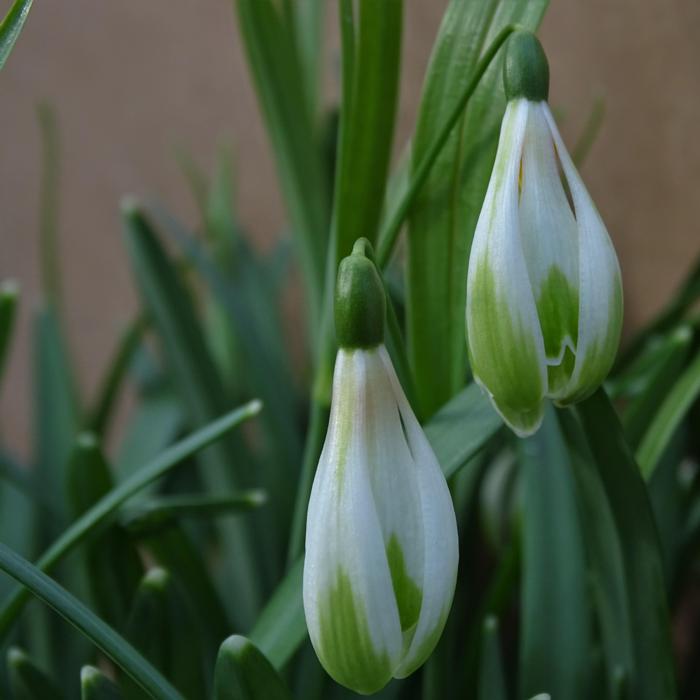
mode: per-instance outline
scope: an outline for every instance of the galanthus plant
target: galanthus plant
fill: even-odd
[[[414,20],[441,3],[395,0],[234,0],[238,33],[269,139],[289,222],[277,248],[261,254],[236,214],[233,160],[225,149],[209,175],[184,151],[179,155],[197,210],[196,231],[174,218],[163,204],[129,195],[121,206],[126,252],[141,302],[92,397],[77,381],[64,321],[74,312],[62,294],[55,212],[62,90],[56,105],[42,107],[41,293],[38,305],[20,304],[22,285],[0,279],[0,371],[18,371],[9,346],[30,326],[35,422],[25,453],[0,442],[0,575],[0,699],[345,700],[358,692],[389,700],[688,700],[700,697],[697,607],[700,488],[698,439],[700,264],[656,319],[620,343],[622,300],[620,266],[604,223],[606,200],[594,205],[577,171],[601,121],[595,109],[578,142],[571,119],[562,128],[575,147],[570,156],[553,114],[571,114],[549,90],[548,61],[535,34],[548,0],[448,0],[426,72],[414,129],[405,144],[394,144],[405,14]],[[32,0],[15,0],[0,28],[1,76],[22,56],[7,57],[28,15]],[[338,22],[340,46],[325,70],[327,23]],[[32,306],[32,324],[15,324],[16,310]],[[0,398],[16,411],[17,397],[6,391]],[[627,226],[622,215],[610,232],[614,238]],[[247,163],[238,158],[239,179],[249,176]],[[211,65],[227,87],[226,66]]]

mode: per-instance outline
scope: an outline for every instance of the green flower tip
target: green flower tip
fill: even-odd
[[[335,321],[337,341],[341,348],[372,348],[382,343],[385,311],[385,300],[383,286],[375,266],[371,259],[373,255],[370,243],[365,239],[359,239],[354,246],[352,254],[341,261],[337,276],[335,296]]]
[[[519,31],[510,36],[507,44],[503,72],[503,77],[505,94],[508,101],[522,97],[535,102],[543,101],[548,99],[549,85],[549,65],[541,43],[533,33],[526,31]]]

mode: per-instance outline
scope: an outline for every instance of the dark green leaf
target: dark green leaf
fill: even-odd
[[[151,666],[142,656],[117,633],[97,617],[83,604],[40,570],[5,546],[0,543],[0,568],[15,579],[34,595],[51,607],[99,648],[104,654],[110,658],[143,689],[155,698],[165,700],[179,700],[181,696],[158,671]]]
[[[2,69],[21,31],[32,4],[32,0],[15,0],[15,1],[7,14],[0,24],[0,69]]]
[[[193,455],[241,423],[257,414],[262,407],[257,400],[227,414],[167,449],[100,500],[79,518],[47,549],[38,562],[38,568],[45,571],[49,570],[69,552],[90,536],[94,536],[100,528],[107,526],[121,505],[148,485],[165,474],[184,460]],[[6,635],[10,625],[22,608],[27,598],[27,593],[19,589],[3,607],[0,613],[0,640]]]
[[[620,540],[630,608],[630,618],[634,644],[636,668],[634,676],[629,677],[629,695],[639,700],[675,697],[675,679],[664,578],[658,538],[644,482],[623,434],[617,415],[603,390],[599,389],[593,396],[578,405],[579,414],[614,517]]]
[[[478,696],[479,700],[507,700],[508,696],[501,655],[497,619],[489,616],[484,622],[483,627]]]
[[[81,700],[122,700],[122,694],[118,686],[98,669],[93,666],[84,666],[81,670]]]
[[[291,694],[274,668],[267,659],[251,641],[242,636],[234,635],[225,640],[220,648],[216,664],[214,696],[215,700],[291,700]]]
[[[649,479],[653,473],[679,425],[700,394],[700,352],[683,373],[665,398],[639,446],[636,455],[639,466],[645,478]]]
[[[5,361],[7,356],[13,329],[17,305],[19,296],[19,292],[16,284],[11,281],[5,281],[0,286],[0,379],[2,378]]]
[[[525,697],[549,688],[554,696],[582,700],[589,697],[587,686],[590,636],[584,547],[579,520],[574,482],[565,444],[560,434],[553,408],[549,407],[542,426],[535,435],[520,442],[524,501],[523,536],[524,573],[522,583],[522,609],[520,647],[520,696]]]
[[[9,679],[9,684],[14,700],[62,700],[65,696],[48,675],[32,662],[25,652],[15,647],[8,649],[7,658],[7,663]]]
[[[144,576],[138,589],[126,628],[125,635],[140,652],[174,684],[185,698],[203,698],[207,696],[204,668],[203,648],[195,618],[195,610],[176,580],[165,569],[153,568]],[[131,683],[125,679],[124,693],[127,698],[143,698],[141,689],[131,687]]]
[[[501,87],[501,59],[491,64],[470,100],[467,110],[438,157],[412,208],[408,236],[407,309],[409,355],[413,366],[420,416],[429,417],[463,385],[467,370],[464,317],[467,266],[471,241],[494,160],[499,124],[506,104]],[[470,79],[482,52],[506,25],[515,23],[532,30],[537,28],[547,5],[546,0],[520,0],[477,2],[452,1],[446,11],[429,66],[413,142],[412,167],[414,173]]]

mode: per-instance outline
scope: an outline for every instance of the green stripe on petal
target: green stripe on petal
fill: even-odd
[[[530,330],[515,322],[508,304],[503,295],[499,294],[495,274],[486,262],[482,261],[474,268],[470,282],[471,310],[469,321],[470,358],[475,377],[487,389],[497,409],[507,423],[519,434],[528,434],[537,428],[542,417],[542,398],[545,392],[543,385],[537,341],[532,331],[539,332],[539,328]]]
[[[403,550],[396,535],[392,533],[386,548],[387,558],[397,603],[402,631],[410,630],[417,622],[420,612],[422,600],[422,590],[411,578],[407,572]]]
[[[392,678],[392,670],[388,653],[377,652],[372,641],[365,609],[359,596],[355,593],[349,575],[339,566],[335,579],[335,583],[322,600],[319,612],[319,636],[316,651],[326,671],[339,683],[359,693],[370,694],[380,690]]]

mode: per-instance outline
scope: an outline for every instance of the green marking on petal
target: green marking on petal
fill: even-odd
[[[575,357],[565,343],[568,338],[575,348],[578,334],[579,306],[578,291],[558,267],[552,266],[541,285],[536,305],[545,347],[545,354],[549,361],[561,358],[561,362],[548,365],[549,394],[555,394],[568,383],[574,368]]]
[[[343,569],[339,567],[334,584],[322,601],[319,619],[320,626],[317,653],[322,664],[328,673],[339,683],[359,693],[368,694],[379,691],[392,678],[392,670],[388,654],[378,652],[373,645],[365,608],[353,589],[350,578]]]
[[[468,335],[471,365],[476,377],[492,396],[494,403],[504,418],[516,429],[529,430],[533,422],[532,416],[539,415],[544,389],[540,372],[540,362],[533,330],[524,328],[514,321],[510,308],[502,295],[498,294],[496,280],[493,272],[486,262],[482,261],[476,267],[470,282],[470,331]],[[518,423],[524,421],[522,428]]]
[[[405,559],[401,546],[396,535],[392,534],[388,542],[386,549],[387,558],[397,603],[402,631],[408,630],[414,626],[418,619],[422,602],[422,590],[411,578],[406,570]]]
[[[412,655],[408,665],[402,665],[395,673],[395,678],[404,678],[408,676],[418,669],[426,661],[433,651],[437,644],[442,634],[449,612],[449,606],[447,606],[437,623],[429,633],[425,634],[420,644]]]

